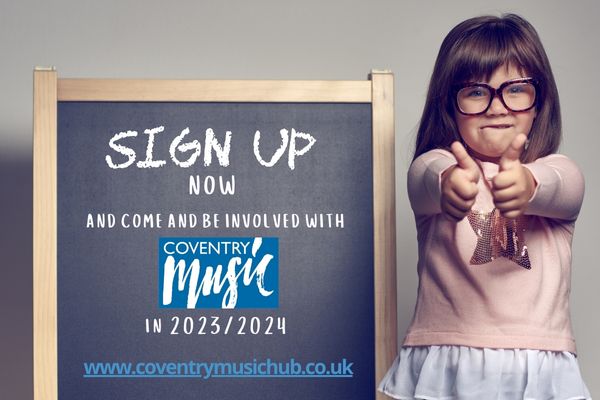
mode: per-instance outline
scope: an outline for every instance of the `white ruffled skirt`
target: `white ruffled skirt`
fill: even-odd
[[[592,400],[591,395],[582,378],[576,356],[569,352],[522,349],[496,349],[451,345],[433,345],[431,346],[403,346],[391,367],[379,385],[378,390],[396,399],[459,400],[569,400],[583,399]]]

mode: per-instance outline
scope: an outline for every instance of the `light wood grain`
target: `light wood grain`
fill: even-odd
[[[372,89],[373,149],[374,237],[375,299],[375,335],[376,366],[375,376],[377,385],[379,383],[392,363],[397,353],[397,313],[396,284],[395,184],[394,161],[395,156],[394,99],[394,83],[393,74],[389,72],[375,72],[371,73]],[[388,399],[385,395],[377,392],[377,399]]]
[[[34,400],[56,400],[58,395],[57,388],[57,296],[56,273],[57,254],[56,237],[57,210],[56,203],[56,140],[57,118],[57,75],[55,71],[34,71],[33,176],[33,301],[34,392]]]
[[[60,79],[58,85],[58,101],[142,101],[155,102],[159,101],[190,102],[326,102],[353,103],[371,103],[371,86],[369,81],[290,81],[268,80],[247,80],[243,81],[229,80],[129,80],[100,79]]]

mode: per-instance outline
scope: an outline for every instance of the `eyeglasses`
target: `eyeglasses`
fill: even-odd
[[[521,78],[510,80],[503,83],[496,89],[484,83],[470,83],[459,85],[455,87],[456,96],[455,96],[457,108],[460,113],[466,115],[477,115],[485,113],[489,108],[495,96],[497,95],[505,108],[513,112],[527,111],[535,106],[536,102],[537,87],[538,83],[534,78]]]

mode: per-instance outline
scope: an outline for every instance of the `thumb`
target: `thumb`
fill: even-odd
[[[456,141],[451,144],[451,150],[453,154],[457,161],[458,167],[467,171],[472,182],[477,182],[479,179],[479,168],[477,164],[469,154],[461,143]]]
[[[513,140],[509,146],[502,155],[499,164],[500,171],[506,170],[512,168],[515,163],[519,163],[519,160],[522,153],[527,139],[526,135],[519,133]]]

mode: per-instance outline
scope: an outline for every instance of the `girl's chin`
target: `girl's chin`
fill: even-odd
[[[469,153],[474,157],[482,161],[498,162],[502,155],[504,151],[504,149],[493,148],[489,149],[484,149],[481,151],[477,151],[469,147]]]

